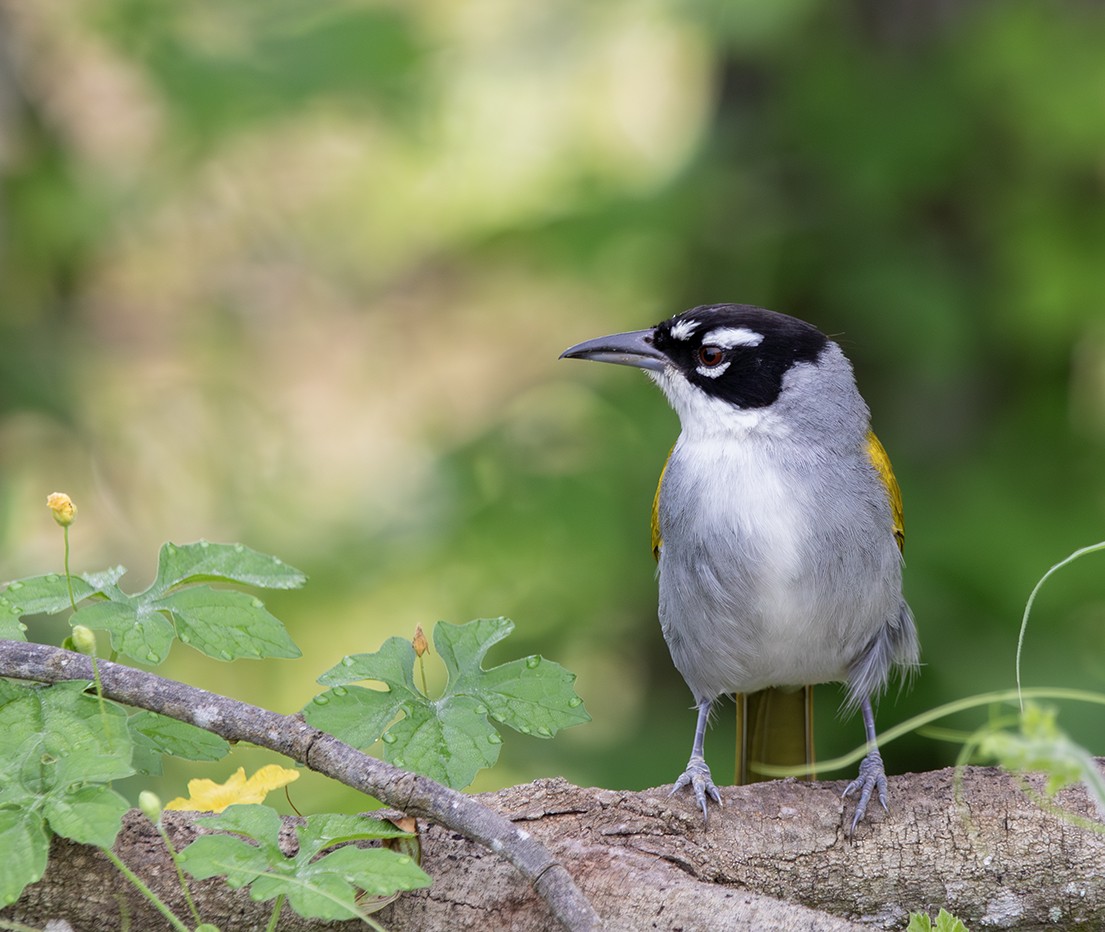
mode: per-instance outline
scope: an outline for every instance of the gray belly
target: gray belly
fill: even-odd
[[[771,686],[791,686],[848,679],[849,667],[878,633],[897,621],[901,601],[900,560],[890,529],[888,508],[880,515],[877,498],[825,494],[825,489],[795,495],[795,477],[754,464],[755,482],[746,482],[740,469],[718,470],[718,462],[695,476],[673,458],[661,494],[662,549],[659,566],[659,618],[673,659],[698,701],[729,692],[750,692]],[[834,501],[870,502],[871,508],[837,508]]]

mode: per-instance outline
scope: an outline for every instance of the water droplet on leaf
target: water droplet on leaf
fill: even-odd
[[[316,696],[314,700],[315,704],[320,705],[324,705],[328,704],[329,700],[329,696],[326,694],[321,694]]]
[[[23,588],[24,584],[18,581],[14,581],[8,585],[8,591],[17,591]]]
[[[577,696],[573,696],[568,702],[569,707],[573,708],[577,708],[584,702],[581,698]]]
[[[394,744],[397,740],[395,735],[389,732],[384,734],[381,739],[385,744]]]
[[[488,743],[495,745],[499,745],[503,743],[503,739],[498,733],[493,733],[487,736]]]
[[[343,666],[350,667],[354,665],[355,661],[352,656],[347,655],[342,658],[341,663]]]
[[[525,663],[526,667],[530,669],[535,669],[540,665],[542,658],[538,655],[532,655],[526,658]]]
[[[240,544],[235,544],[233,548],[236,553],[244,553],[244,545]]]
[[[332,689],[333,696],[338,697],[343,697],[347,695],[348,691],[345,687],[341,686],[337,686]]]
[[[548,727],[544,726],[540,726],[536,729],[536,733],[540,736],[545,737],[552,737],[552,731]]]

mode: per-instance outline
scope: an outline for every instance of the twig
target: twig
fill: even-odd
[[[408,814],[432,820],[467,837],[509,861],[528,880],[562,926],[572,932],[588,932],[600,928],[600,920],[567,871],[543,846],[502,816],[464,794],[360,752],[332,736],[308,725],[299,715],[287,716],[120,664],[100,660],[99,671],[104,697],[130,706],[154,711],[200,727],[229,741],[244,741],[270,749]],[[92,679],[91,659],[81,654],[47,645],[15,641],[0,641],[0,676],[48,683]]]

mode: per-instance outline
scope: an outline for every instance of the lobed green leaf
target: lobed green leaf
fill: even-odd
[[[481,665],[489,649],[510,634],[515,625],[508,618],[478,619],[463,625],[437,624],[433,634],[435,646],[446,667],[449,677],[443,696],[433,701],[419,692],[414,681],[415,652],[409,641],[390,637],[377,652],[347,656],[318,680],[334,688],[316,697],[302,712],[309,723],[363,749],[382,737],[385,758],[396,765],[422,773],[457,789],[468,785],[480,769],[496,763],[502,739],[488,719],[540,737],[552,737],[559,729],[590,720],[572,686],[576,677],[558,664],[535,655],[486,670]],[[386,684],[386,692],[346,685],[369,679]]]
[[[8,614],[23,616],[41,614],[55,614],[71,607],[68,581],[65,576],[55,573],[25,578],[9,582],[1,595],[9,603]],[[101,591],[80,576],[72,576],[73,599],[79,601]]]
[[[280,818],[272,808],[262,805],[231,805],[224,813],[198,820],[207,829],[218,829],[248,836],[254,844],[229,835],[203,835],[180,853],[182,866],[200,880],[222,874],[233,888],[249,885],[251,898],[262,902],[284,894],[290,906],[303,917],[333,920],[364,917],[357,900],[363,889],[381,896],[428,885],[430,881],[410,856],[376,848],[362,849],[348,845],[326,854],[324,850],[347,840],[410,837],[389,824],[367,817],[329,814],[308,817],[298,829],[299,849],[295,857],[286,857],[279,848]]]
[[[90,785],[67,791],[54,793],[45,797],[43,812],[52,830],[57,834],[80,843],[111,848],[121,827],[121,820],[130,807],[129,803],[115,791],[104,785]]]
[[[261,553],[241,544],[222,544],[202,541],[180,546],[169,542],[162,546],[159,556],[157,576],[150,592],[155,595],[160,595],[175,587],[201,581],[233,582],[267,589],[289,589],[301,587],[307,579],[304,573],[273,556]]]
[[[8,600],[4,595],[0,595],[0,640],[26,641],[25,633],[28,627],[20,621],[22,610],[20,606]]]
[[[0,908],[6,907],[19,899],[25,887],[40,880],[46,870],[49,848],[49,840],[40,815],[33,812],[20,812],[12,810],[0,810],[0,851],[4,852],[0,860]]]
[[[405,838],[412,837],[410,833],[402,831],[390,822],[365,816],[331,813],[309,815],[303,824],[296,829],[299,845],[298,859],[309,860],[328,847],[354,841]]]
[[[152,603],[151,608],[169,612],[175,621],[180,639],[211,657],[223,660],[269,657],[293,658],[301,656],[301,652],[289,636],[283,624],[266,610],[260,600],[241,592],[212,589],[206,585],[171,592]]]
[[[346,656],[337,664],[318,678],[319,684],[327,686],[342,686],[365,680],[379,681],[400,692],[414,696],[421,696],[414,682],[413,668],[416,656],[410,641],[395,636],[386,640],[377,652]]]
[[[159,664],[167,658],[175,633],[173,626],[161,611],[143,603],[140,598],[120,594],[120,600],[98,601],[80,607],[70,620],[74,624],[82,624],[94,630],[104,630],[110,633],[112,649],[141,663]]]
[[[339,686],[318,695],[301,710],[305,719],[311,726],[335,735],[354,747],[367,748],[380,738],[405,706],[406,697],[394,691],[383,691],[354,686],[348,687]]]
[[[269,859],[261,849],[237,837],[225,834],[215,834],[198,837],[179,854],[180,865],[194,877],[201,880],[221,875],[231,887],[236,889],[251,883],[269,869]]]
[[[389,730],[385,739],[385,759],[399,767],[415,771],[453,788],[461,788],[470,784],[480,769],[493,766],[498,758],[502,740],[498,733],[487,720],[486,713],[473,698],[464,696],[444,698],[433,704],[423,704],[407,710],[407,715]]]
[[[156,774],[161,772],[161,755],[166,754],[193,761],[214,761],[222,759],[229,752],[230,746],[224,739],[203,729],[154,712],[143,710],[130,716],[128,722],[135,748],[134,762],[136,769],[143,773]]]

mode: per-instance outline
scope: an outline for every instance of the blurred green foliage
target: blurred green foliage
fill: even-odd
[[[242,539],[309,571],[306,591],[270,600],[308,656],[292,665],[268,661],[245,674],[174,652],[170,674],[288,711],[315,691],[310,679],[340,658],[436,620],[509,615],[519,624],[513,651],[540,652],[573,670],[594,722],[547,742],[508,742],[491,780],[504,784],[556,772],[580,782],[636,788],[672,780],[692,738],[690,699],[658,635],[647,520],[655,479],[678,426],[659,395],[640,377],[555,362],[561,348],[594,335],[647,325],[693,304],[738,300],[800,315],[841,339],[906,495],[907,591],[921,630],[925,665],[914,687],[881,703],[883,724],[955,697],[1012,684],[1017,621],[1035,579],[1070,551],[1105,537],[1105,121],[1105,11],[1092,3],[654,0],[648,3],[340,2],[304,11],[302,4],[238,2],[170,10],[145,0],[23,4],[0,2],[0,575],[8,578],[56,569],[58,540],[40,500],[56,486],[78,500],[73,568],[142,561],[163,539]],[[1027,643],[1025,683],[1099,686],[1105,674],[1105,589],[1100,565],[1086,559],[1041,595]],[[912,737],[884,750],[890,771],[950,764],[957,749]],[[821,688],[821,752],[828,757],[859,742],[859,722],[837,720],[838,692]],[[1100,753],[1095,710],[1068,707],[1061,718],[1074,737]],[[732,711],[723,710],[707,745],[717,775],[723,774]]]

